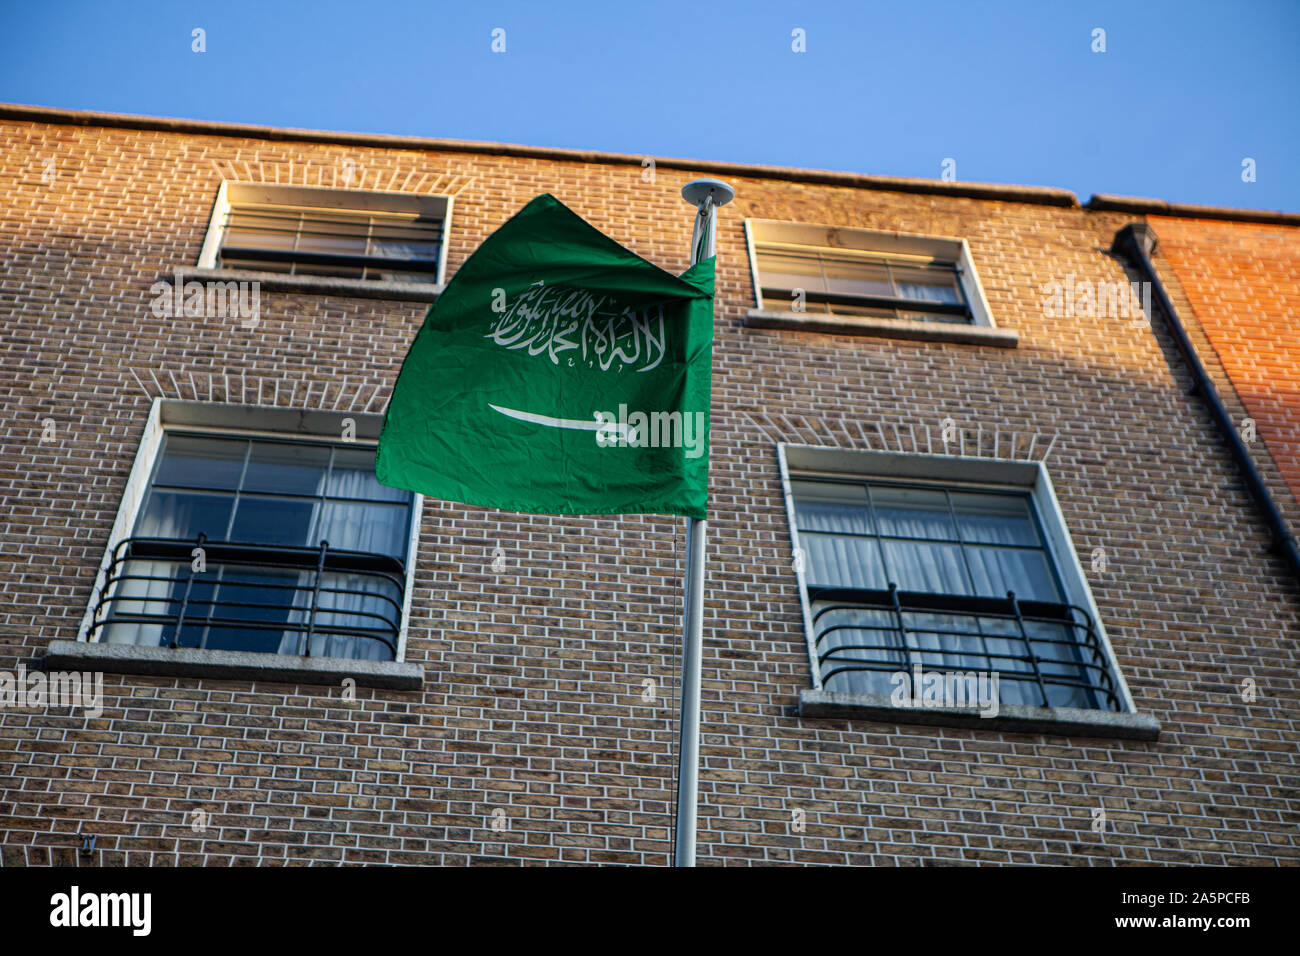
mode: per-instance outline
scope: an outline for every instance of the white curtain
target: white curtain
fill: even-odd
[[[934,301],[946,303],[957,304],[961,301],[955,288],[949,284],[942,285],[918,283],[898,282],[896,287],[900,296],[904,298]]]
[[[384,628],[388,621],[399,621],[402,595],[394,582],[370,575],[329,572],[323,576],[315,627]],[[391,554],[398,550],[404,537],[408,509],[398,506],[326,501],[312,545],[326,540],[329,549]],[[311,655],[362,660],[391,660],[394,652],[379,639],[317,633],[312,636]],[[329,494],[354,498],[370,495],[375,480],[366,471],[335,469],[331,476]],[[307,625],[314,572],[300,574],[301,594],[305,596],[291,619],[292,623]],[[296,654],[301,652],[303,632],[286,632],[279,653]],[[339,594],[327,589],[336,589],[359,593]],[[394,634],[384,634],[391,640]]]
[[[113,592],[113,608],[119,614],[168,614],[173,597],[179,600],[176,582],[178,574],[183,582],[188,563],[132,559],[120,565],[115,573],[130,575],[131,579],[121,581]],[[183,540],[193,525],[194,501],[172,496],[173,507],[152,509],[144,515],[135,533],[139,537],[149,537]],[[109,624],[99,638],[101,642],[159,647],[164,639],[165,624]]]
[[[1061,601],[1044,552],[1005,546],[1039,543],[1026,507],[1004,507],[991,496],[963,495],[973,508],[957,513],[962,541],[979,543],[962,546],[940,542],[959,536],[942,493],[912,492],[919,504],[910,505],[885,491],[875,509],[876,540],[868,507],[836,502],[799,501],[797,511],[808,586],[885,590],[891,582],[903,591],[1003,598],[1012,590],[1020,600]],[[890,694],[892,673],[918,663],[926,670],[963,671],[1001,670],[1000,695],[1003,703],[1044,704],[1037,681],[1008,678],[1007,673],[1033,675],[1032,662],[1012,659],[1027,654],[1017,622],[967,615],[904,612],[905,631],[898,628],[895,612],[863,608],[831,609],[832,601],[817,601],[813,607],[817,634],[834,627],[818,642],[818,655],[838,651],[820,665],[829,689],[855,693]],[[1071,630],[1058,624],[1025,624],[1033,649],[1045,677],[1079,678],[1073,647],[1043,640],[1070,641]],[[1087,691],[1049,685],[1049,703],[1055,706],[1090,706]],[[882,669],[834,671],[839,665],[856,661]],[[966,631],[972,636],[955,636],[941,631]],[[873,650],[851,645],[887,645]],[[920,540],[889,540],[889,536]]]

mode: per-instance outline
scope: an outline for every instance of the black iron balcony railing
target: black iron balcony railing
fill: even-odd
[[[395,659],[405,587],[405,566],[392,556],[330,548],[324,540],[316,548],[275,546],[225,541],[209,541],[201,534],[194,541],[130,536],[114,547],[86,639],[95,641],[122,627],[155,627],[160,647],[230,647],[231,635],[241,636],[235,644],[239,649],[309,656],[339,639],[381,643],[390,659]],[[212,635],[224,635],[224,640],[212,641]]]
[[[1001,598],[900,591],[892,582],[886,590],[810,586],[815,653],[823,686],[830,690],[851,686],[852,674],[909,672],[915,664],[932,671],[955,665],[960,670],[983,670],[1028,691],[1017,696],[1040,706],[1080,705],[1116,711],[1123,710],[1109,662],[1090,614],[1076,605],[1018,599],[1013,591]]]

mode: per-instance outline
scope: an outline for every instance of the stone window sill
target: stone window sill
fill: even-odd
[[[50,643],[44,662],[46,670],[77,670],[173,677],[193,677],[240,681],[261,681],[338,686],[347,678],[355,679],[356,685],[397,690],[416,690],[422,686],[423,668],[413,663],[320,658],[205,649],[148,647],[126,644],[105,644],[80,641],[57,640]]]
[[[399,301],[433,302],[444,288],[440,285],[429,283],[412,283],[378,280],[367,280],[322,276],[292,275],[281,273],[245,270],[190,267],[159,275],[161,281],[235,281],[258,282],[260,290],[271,292],[294,292]]]
[[[1161,724],[1148,714],[1115,712],[1070,708],[1049,708],[1002,704],[996,717],[979,717],[978,708],[952,708],[898,707],[885,695],[852,694],[806,689],[801,692],[798,707],[800,717],[854,719],[899,724],[917,724],[1074,737],[1101,737],[1150,741],[1158,739]]]
[[[751,308],[745,314],[745,325],[754,328],[792,330],[833,334],[868,336],[930,342],[980,345],[1007,348],[1018,347],[1018,332],[988,326],[880,318],[840,316],[824,313],[806,313]]]

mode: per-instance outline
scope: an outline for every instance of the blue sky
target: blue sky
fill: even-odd
[[[933,178],[951,158],[959,180],[1066,187],[1085,199],[1096,191],[1256,209],[1300,209],[1300,2],[999,2],[693,3],[605,0],[593,3],[424,3],[402,0],[292,3],[231,1],[186,3],[49,0],[6,4],[0,11],[0,101],[273,125],[470,139]],[[192,53],[191,30],[206,30],[206,53]],[[806,53],[791,50],[794,29],[806,31]],[[1256,181],[1242,182],[1242,161],[1255,160]],[[505,30],[505,53],[491,51],[495,28]],[[1097,28],[1105,30],[1105,53],[1092,51]]]

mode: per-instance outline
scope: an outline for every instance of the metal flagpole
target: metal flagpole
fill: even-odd
[[[707,520],[687,518],[682,667],[680,697],[678,786],[673,866],[680,867],[695,866],[702,657],[702,620]],[[723,181],[712,179],[699,179],[686,184],[682,191],[683,198],[697,207],[692,240],[691,265],[706,260],[716,253],[716,209],[732,200],[735,191]]]

